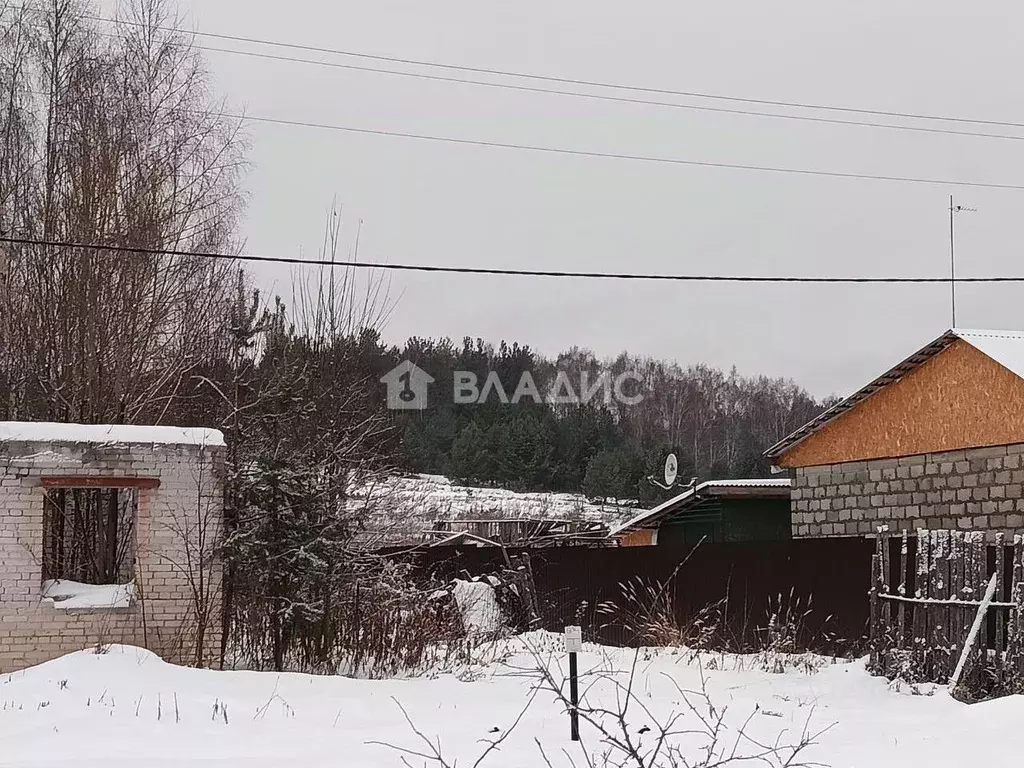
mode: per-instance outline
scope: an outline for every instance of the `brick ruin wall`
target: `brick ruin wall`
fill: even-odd
[[[221,631],[221,567],[215,556],[223,515],[223,448],[186,445],[118,445],[7,443],[0,445],[0,673],[41,663],[67,653],[114,642],[147,648],[170,661],[182,663],[212,662],[219,654]],[[41,478],[48,475],[159,478],[159,487],[138,489],[134,576],[136,596],[127,608],[66,609],[41,597],[44,493]],[[206,621],[197,621],[197,615],[207,613]],[[197,629],[204,625],[201,642]]]
[[[792,531],[795,538],[870,535],[884,524],[894,531],[934,528],[1024,533],[1024,443],[886,459],[879,459],[797,469],[792,494]]]

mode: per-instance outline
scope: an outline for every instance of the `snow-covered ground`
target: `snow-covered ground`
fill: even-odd
[[[373,511],[365,515],[365,538],[374,538],[381,544],[409,543],[424,541],[423,532],[432,529],[439,520],[495,520],[499,519],[566,520],[596,522],[612,527],[637,515],[637,505],[610,503],[602,504],[589,502],[583,495],[564,493],[519,493],[503,489],[461,486],[442,476],[432,475],[394,476],[354,489],[351,502],[357,515],[364,506]]]
[[[402,766],[400,753],[375,741],[418,752],[429,750],[403,718],[399,703],[420,732],[438,744],[451,765],[471,766],[490,741],[504,735],[531,696],[531,677],[520,673],[535,666],[535,657],[521,651],[467,679],[449,675],[383,681],[268,673],[203,671],[170,666],[143,650],[114,646],[102,655],[86,650],[28,670],[0,677],[0,765],[21,768],[72,766],[79,768],[278,768],[290,765],[315,768]],[[631,736],[650,746],[657,720],[684,711],[674,729],[693,730],[698,724],[681,691],[700,691],[702,675],[716,711],[726,710],[727,734],[720,740],[722,749],[732,750],[738,724],[759,744],[794,743],[807,723],[811,731],[827,729],[797,761],[856,768],[993,766],[1017,764],[1024,749],[1024,697],[1015,697],[969,706],[951,700],[941,689],[925,696],[866,675],[862,662],[830,664],[811,674],[801,665],[780,675],[763,672],[752,658],[705,657],[702,665],[679,653],[642,654],[632,689],[638,694],[628,718]],[[584,765],[580,746],[569,742],[567,717],[551,691],[540,691],[508,738],[481,764],[481,768],[526,768],[545,765],[539,753],[542,747],[553,766]],[[579,661],[588,703],[614,706],[616,685],[627,682],[632,653],[588,646]],[[555,637],[539,633],[529,636],[561,681],[564,660]],[[691,734],[674,738],[695,765],[705,738]],[[583,723],[584,745],[601,752],[593,727]],[[758,751],[752,740],[740,739],[740,752]],[[422,758],[408,757],[410,766],[438,765]],[[595,675],[608,666],[611,676]]]

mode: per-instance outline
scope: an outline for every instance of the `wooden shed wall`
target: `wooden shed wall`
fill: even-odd
[[[619,544],[623,547],[654,546],[657,542],[657,529],[643,529],[641,528],[627,533],[619,537]]]
[[[782,467],[803,467],[1024,442],[1024,380],[966,342],[958,340],[896,382],[887,386],[825,426],[776,460]]]

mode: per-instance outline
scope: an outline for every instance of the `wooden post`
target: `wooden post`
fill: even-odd
[[[1009,652],[1009,663],[1018,682],[1024,682],[1024,581],[1017,581],[1014,586],[1014,600],[1015,606],[1012,610],[1014,615],[1014,630],[1015,636]]]
[[[915,670],[923,672],[925,666],[928,629],[926,604],[917,603],[914,607],[913,633],[912,658]],[[915,595],[916,599],[925,599],[929,597],[928,584],[928,564],[930,537],[928,531],[922,528],[917,530],[917,560],[915,580],[916,584]]]
[[[899,646],[893,642],[893,604],[891,600],[881,599],[880,604],[880,620],[881,664],[883,669],[888,668],[891,655],[891,648]],[[880,577],[881,581],[881,595],[892,595],[891,582],[891,539],[888,527],[884,526],[880,529],[879,536],[881,551]]]
[[[972,654],[972,650],[980,641],[981,630],[985,622],[986,614],[996,590],[997,581],[996,574],[993,574],[988,583],[985,593],[979,606],[970,632],[961,652],[958,663],[949,682],[950,695],[955,695],[960,685],[967,667],[969,658]]]
[[[985,534],[979,531],[971,531],[975,551],[974,558],[975,573],[974,578],[974,594],[971,599],[977,601],[982,600],[992,575],[989,570],[988,562],[988,545],[985,539]],[[987,623],[983,622],[978,631],[977,636],[972,646],[971,655],[976,657],[980,655],[987,642]],[[968,658],[968,667],[976,666],[976,659]]]
[[[975,539],[976,535],[973,531],[966,535],[965,548],[964,583],[960,598],[967,600],[976,600],[976,585],[978,570],[976,554]]]
[[[959,601],[964,599],[963,591],[965,560],[965,532],[958,530],[951,532],[950,553],[951,560],[950,587],[950,598]],[[954,605],[949,608],[948,629],[949,636],[956,645],[961,647],[967,635],[968,626],[967,613],[963,606]]]
[[[947,604],[939,612],[940,629],[939,634],[939,662],[941,666],[941,674],[948,679],[954,667],[952,644],[954,643],[952,629],[952,617],[955,610]],[[939,591],[937,598],[947,600],[956,596],[952,592],[953,550],[952,552],[953,531],[945,530],[938,532],[942,553],[938,573]]]
[[[884,670],[881,660],[881,610],[880,605],[882,601],[880,596],[882,587],[880,575],[881,569],[881,554],[877,551],[872,557],[871,568],[872,576],[869,601],[870,609],[870,620],[869,635],[870,663],[871,671],[875,674],[883,674]]]
[[[898,566],[900,580],[897,592],[900,597],[907,597],[907,577],[910,566],[908,560],[909,545],[908,530],[904,529],[901,536],[901,543]],[[898,647],[903,648],[907,645],[906,628],[906,603],[901,600],[897,606],[898,636]]]
[[[1011,598],[1016,607],[1010,609],[1007,660],[1009,671],[1019,683],[1024,677],[1024,536],[1017,533],[1014,537],[1014,545]]]
[[[982,574],[981,568],[985,567],[980,563],[979,546],[979,533],[975,531],[966,533],[966,547],[964,584],[961,599],[972,601],[978,600],[979,589],[978,584]],[[963,636],[966,640],[969,634],[972,618],[965,609],[964,614],[964,627]]]
[[[927,659],[926,663],[929,675],[937,678],[941,673],[941,658],[939,650],[941,643],[942,621],[938,610],[930,606],[925,611],[928,617],[929,631],[926,642],[927,648]],[[939,535],[943,531],[931,530],[929,534],[929,547],[930,545],[928,580],[930,598],[937,599],[941,597],[941,578],[940,571],[944,557]]]
[[[997,687],[1001,687],[1004,677],[1005,629],[1004,613],[1006,609],[1000,608],[994,612],[994,634],[995,670]],[[1005,534],[999,531],[995,538],[995,571],[994,576],[996,580],[995,601],[1004,601]]]

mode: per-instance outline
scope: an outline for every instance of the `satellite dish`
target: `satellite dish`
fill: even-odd
[[[676,454],[669,454],[666,460],[664,471],[665,484],[670,487],[674,484],[678,474],[678,464]]]

